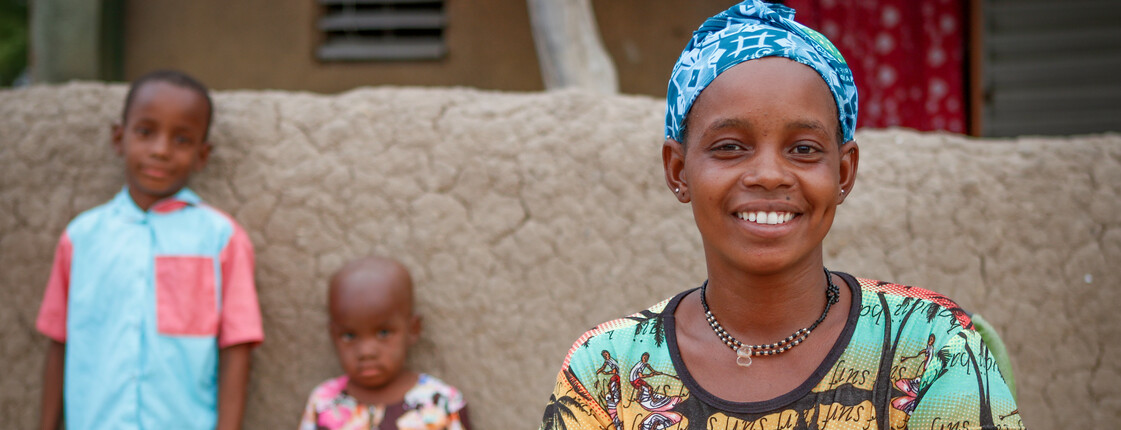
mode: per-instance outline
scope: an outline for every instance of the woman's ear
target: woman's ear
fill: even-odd
[[[842,144],[840,148],[841,156],[839,166],[839,183],[841,190],[838,197],[838,204],[842,204],[846,197],[850,195],[855,184],[859,158],[859,148],[855,140]]]
[[[667,138],[663,146],[663,162],[665,178],[669,188],[675,195],[680,202],[687,204],[690,200],[687,183],[684,176],[685,158],[685,153],[686,149],[684,145],[672,139]]]

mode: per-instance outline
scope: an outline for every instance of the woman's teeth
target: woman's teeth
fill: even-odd
[[[740,219],[759,224],[771,225],[782,224],[792,219],[795,215],[794,213],[786,212],[772,212],[759,211],[755,212],[741,212],[737,214]]]

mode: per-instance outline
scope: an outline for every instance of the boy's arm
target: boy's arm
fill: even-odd
[[[233,220],[229,219],[234,231],[220,254],[222,295],[218,344],[220,349],[219,358],[219,381],[217,430],[240,429],[244,415],[252,349],[263,340],[263,334],[254,278],[254,253],[252,244],[246,232]]]
[[[244,343],[227,347],[220,350],[219,362],[220,370],[219,378],[218,413],[217,430],[233,430],[240,429],[245,407],[248,379],[249,379],[252,344]]]
[[[61,236],[56,247],[53,265],[36,322],[36,328],[50,339],[44,365],[41,397],[40,430],[53,430],[59,428],[63,412],[64,372],[67,330],[68,299],[71,263],[73,248],[68,233],[64,232]]]
[[[221,271],[221,304],[220,323],[218,335],[218,346],[222,349],[242,344],[258,345],[264,338],[260,310],[256,290],[254,274],[254,253],[252,243],[243,229],[231,220],[234,231],[225,247],[220,253]]]
[[[50,340],[44,367],[41,403],[40,430],[53,430],[58,429],[62,413],[65,344],[54,340]]]

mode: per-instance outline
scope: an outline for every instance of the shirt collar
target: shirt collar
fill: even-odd
[[[188,206],[194,206],[201,203],[201,198],[188,188],[184,187],[175,194],[171,196],[156,202],[149,208],[149,212],[156,213],[167,213],[174,212]],[[124,215],[131,219],[143,219],[147,214],[137,206],[130,196],[127,185],[112,199],[112,204]]]

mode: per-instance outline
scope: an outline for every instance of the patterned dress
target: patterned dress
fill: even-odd
[[[973,328],[969,316],[953,301],[929,290],[852,277],[838,272],[850,287],[854,299],[843,333],[816,372],[797,389],[773,399],[759,402],[732,402],[717,397],[701,388],[686,370],[677,346],[673,313],[681,299],[693,290],[683,292],[642,312],[598,325],[575,341],[562,366],[540,428],[545,430],[776,429],[929,429],[1023,429],[1016,404],[990,352]],[[609,377],[598,371],[607,357],[630,370],[630,384],[622,384],[621,402]]]
[[[407,392],[402,402],[390,405],[368,405],[360,403],[345,391],[348,380],[346,375],[323,382],[315,388],[310,396],[299,427],[300,430],[367,430],[371,429],[392,430],[464,430],[468,428],[466,424],[466,404],[461,394],[457,389],[430,375],[421,374],[416,385]]]

